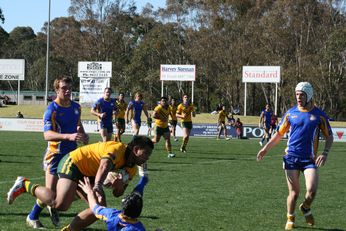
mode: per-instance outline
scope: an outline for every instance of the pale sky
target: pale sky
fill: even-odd
[[[44,23],[48,21],[48,12],[49,0],[0,0],[0,7],[5,17],[5,22],[3,25],[0,21],[0,26],[4,28],[5,31],[10,32],[17,26],[29,26],[33,29],[35,33],[40,32],[42,27],[43,27]],[[64,17],[68,16],[68,8],[70,5],[70,0],[51,0],[51,13],[50,17],[52,21],[55,17]],[[135,0],[136,4],[139,9],[137,10],[141,11],[143,6],[148,2],[149,2],[156,8],[165,6],[165,0]]]

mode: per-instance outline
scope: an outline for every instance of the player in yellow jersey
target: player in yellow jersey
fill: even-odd
[[[125,113],[127,108],[127,104],[124,99],[124,93],[120,93],[118,98],[116,101],[116,103],[118,110],[116,125],[117,129],[117,133],[114,138],[115,141],[120,141],[121,143],[121,136],[125,131],[126,127],[125,118]]]
[[[7,201],[11,205],[15,199],[24,192],[28,192],[46,204],[60,211],[67,211],[74,200],[78,189],[78,181],[83,179],[85,176],[94,178],[93,189],[100,205],[106,205],[106,202],[103,187],[104,182],[109,172],[114,170],[125,169],[128,174],[130,179],[137,173],[137,165],[141,165],[148,160],[154,148],[153,142],[148,138],[144,136],[135,136],[132,141],[128,144],[112,141],[95,143],[78,148],[65,156],[60,162],[58,168],[58,173],[59,179],[57,184],[56,193],[50,189],[33,183],[24,177],[18,177],[15,183],[8,193]],[[77,215],[69,226],[69,230],[80,230],[95,222],[96,218],[90,209],[86,209]],[[123,193],[127,185],[121,181],[121,183],[111,184],[116,186],[113,191],[114,195],[119,196]]]
[[[170,131],[168,125],[168,120],[170,113],[170,108],[167,101],[168,99],[165,97],[161,97],[159,105],[155,107],[153,114],[153,118],[155,119],[155,134],[153,139],[151,140],[155,143],[159,143],[161,136],[163,136],[165,140],[165,143],[166,149],[168,153],[168,158],[172,158],[176,156],[172,153],[172,146],[170,140]]]
[[[227,137],[227,133],[226,118],[229,119],[229,118],[225,111],[225,106],[223,105],[221,110],[219,111],[218,120],[218,125],[219,131],[217,137],[217,139],[220,139],[220,134],[221,136],[222,131],[224,131],[224,136],[226,140],[227,140],[231,139]]]
[[[178,139],[176,137],[176,132],[177,120],[176,113],[177,109],[176,100],[175,98],[172,98],[170,103],[170,107],[169,105],[171,111],[170,115],[171,119],[169,122],[171,126],[170,127],[171,134],[174,140],[174,141],[178,141]]]
[[[195,117],[195,110],[193,104],[189,102],[189,99],[188,95],[184,94],[183,97],[183,102],[178,106],[176,116],[181,119],[183,131],[183,142],[180,149],[181,152],[186,153],[186,147],[189,140],[190,133],[193,127],[192,122],[192,116]]]

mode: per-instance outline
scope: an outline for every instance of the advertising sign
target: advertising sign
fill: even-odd
[[[160,80],[163,81],[195,81],[196,70],[196,66],[194,65],[160,65]]]
[[[112,62],[78,62],[78,77],[83,78],[111,78],[112,76]]]
[[[243,82],[262,83],[279,83],[280,81],[280,66],[243,66],[242,79]]]
[[[103,96],[104,89],[109,86],[110,82],[110,78],[80,78],[80,90],[79,101],[81,104],[86,103],[91,104],[95,102],[100,98]]]
[[[25,60],[23,59],[0,59],[0,80],[24,80],[25,72]]]

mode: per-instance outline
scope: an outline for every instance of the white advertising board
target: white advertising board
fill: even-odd
[[[23,59],[0,59],[0,80],[24,80],[25,72],[25,60]]]
[[[243,82],[262,83],[279,83],[280,81],[280,66],[243,66],[242,75],[242,80]]]
[[[79,103],[84,104],[82,103],[93,104],[97,100],[103,96],[103,93],[105,88],[110,86],[110,78],[80,78],[80,88]]]
[[[162,65],[164,64],[160,65],[160,80],[163,81],[195,81],[196,73],[196,66],[194,65]]]
[[[78,77],[83,78],[111,78],[112,76],[112,62],[98,62],[95,61],[91,62],[78,62]]]

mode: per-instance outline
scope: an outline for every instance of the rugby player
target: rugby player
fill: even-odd
[[[176,113],[177,109],[176,100],[175,98],[171,98],[170,105],[169,105],[171,113],[170,114],[171,120],[169,121],[171,134],[174,140],[174,141],[178,141],[177,137],[176,136],[176,132],[177,120]]]
[[[262,146],[263,146],[265,140],[269,141],[270,137],[269,130],[270,130],[270,126],[272,115],[273,114],[270,108],[270,105],[268,104],[266,104],[265,108],[261,113],[259,123],[259,127],[264,129],[264,133],[259,143],[261,147]]]
[[[225,111],[225,107],[224,104],[221,108],[221,109],[218,113],[218,125],[219,131],[217,137],[218,141],[220,138],[220,134],[221,136],[222,131],[224,131],[224,136],[226,140],[230,140],[231,139],[227,137],[227,133],[226,118],[229,119],[229,118]]]
[[[125,118],[125,113],[127,106],[127,104],[124,99],[124,93],[120,93],[118,98],[116,101],[116,105],[118,109],[118,111],[116,117],[117,134],[115,136],[114,140],[117,141],[121,142],[121,136],[125,131],[126,127]]]

